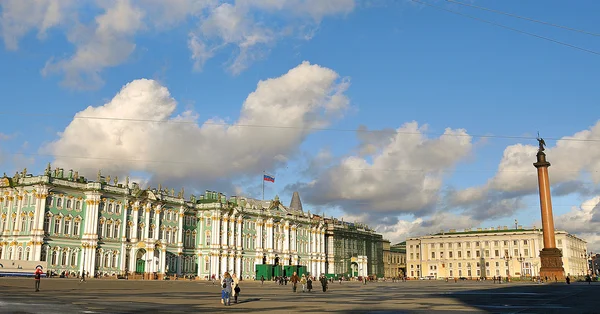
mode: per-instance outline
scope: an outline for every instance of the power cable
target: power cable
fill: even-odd
[[[574,28],[564,26],[556,24],[543,21],[521,16],[514,14],[492,9],[474,5],[473,4],[465,3],[453,0],[445,0],[448,2],[464,6],[475,8],[481,10],[487,11],[512,17],[524,20],[541,24],[558,28],[567,30],[581,33],[594,36],[600,36],[600,34]]]
[[[185,164],[198,165],[199,161],[163,160],[128,159],[108,157],[76,156],[52,154],[26,153],[22,152],[16,153],[5,153],[5,155],[22,156],[48,157],[70,159],[78,159],[104,161],[118,161],[124,163],[153,163],[176,164]],[[521,170],[486,170],[482,169],[470,170],[454,170],[450,169],[446,170],[440,169],[411,169],[379,168],[340,168],[349,171],[372,171],[395,172],[418,172],[451,173],[486,173],[490,172],[501,173],[529,173],[533,171]],[[595,170],[553,170],[553,172],[570,173],[589,172],[587,173],[600,172],[600,170]]]
[[[324,131],[342,132],[365,133],[395,134],[412,135],[424,135],[447,136],[462,137],[485,138],[509,139],[530,140],[536,140],[538,137],[527,136],[493,135],[471,134],[454,134],[423,132],[414,132],[391,130],[346,129],[338,128],[327,128],[296,126],[270,125],[262,124],[239,124],[220,122],[213,122],[207,121],[200,124],[203,125],[209,125],[235,127],[248,128],[263,128],[286,129]],[[51,117],[69,118],[71,119],[117,121],[157,123],[190,124],[199,124],[198,122],[189,120],[159,120],[131,118],[105,117],[79,116],[62,115],[41,113],[28,113],[6,112],[0,112],[0,115]],[[571,138],[544,137],[544,140],[565,141],[590,142],[600,142],[600,138],[581,139]]]
[[[425,2],[418,0],[409,0],[418,3],[440,10],[479,21],[485,23],[496,26],[516,32],[541,39],[575,49],[597,55],[600,55],[600,52],[599,52],[560,41],[547,37],[539,35],[518,29],[508,26],[487,20],[477,17],[466,14],[456,11],[448,9]]]

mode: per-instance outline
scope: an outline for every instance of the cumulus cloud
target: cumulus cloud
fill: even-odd
[[[496,174],[484,185],[448,193],[447,201],[449,205],[468,209],[477,216],[492,218],[510,215],[516,210],[523,207],[522,197],[537,193],[537,173],[533,165],[536,159],[538,145],[525,145],[521,143],[509,146],[505,149]],[[596,170],[600,169],[600,145],[589,145],[590,141],[600,138],[600,120],[594,125],[586,130],[578,132],[571,136],[566,136],[557,140],[555,146],[549,146],[546,151],[547,158],[553,165],[549,168],[550,178],[554,195],[564,196],[573,193],[584,195],[594,194],[598,189],[597,185],[600,180],[600,173]],[[589,182],[588,178],[591,178],[593,183]]]
[[[188,42],[194,69],[201,70],[206,61],[227,48],[233,48],[234,52],[226,68],[233,74],[238,74],[255,61],[267,55],[269,49],[276,41],[318,25],[325,16],[345,15],[354,9],[354,0],[335,0],[327,1],[305,0],[262,0],[240,1],[196,0],[143,0],[97,1],[88,4],[96,6],[99,12],[90,22],[81,22],[78,17],[87,7],[74,0],[5,0],[0,3],[2,10],[0,17],[1,34],[6,47],[13,50],[17,49],[19,40],[29,32],[37,29],[38,37],[43,38],[49,28],[60,26],[66,32],[67,38],[75,47],[74,55],[63,58],[51,58],[41,71],[43,75],[64,74],[63,85],[73,88],[93,89],[103,85],[102,73],[105,69],[117,66],[127,61],[136,49],[136,35],[150,31],[165,31],[182,24],[189,28],[189,37],[180,39]]]
[[[134,81],[124,86],[114,98],[102,106],[88,108],[76,114],[75,118],[60,135],[59,139],[47,145],[44,150],[56,155],[57,165],[77,169],[89,169],[86,174],[94,176],[96,169],[122,174],[131,171],[146,171],[161,180],[178,179],[190,182],[211,181],[222,179],[229,180],[248,174],[254,174],[274,168],[284,163],[297,152],[298,147],[315,128],[325,126],[348,107],[348,100],[344,94],[349,85],[348,81],[343,79],[333,70],[304,62],[282,76],[259,82],[255,91],[250,94],[243,103],[238,121],[229,126],[219,119],[210,119],[203,123],[198,123],[198,114],[189,110],[174,116],[177,103],[166,88],[155,81],[144,79]],[[75,159],[61,156],[88,156],[92,158]],[[274,124],[283,128],[279,129],[260,127]],[[165,121],[161,123],[147,122],[147,120]]]
[[[18,49],[19,40],[29,32],[37,30],[37,38],[44,39],[48,30],[53,27],[60,25],[68,16],[69,12],[76,4],[74,0],[2,0],[0,4],[2,11],[0,17],[0,31],[6,47],[11,50]]]
[[[359,149],[364,157],[352,156],[346,157],[337,165],[326,170],[315,180],[306,184],[298,184],[292,187],[301,190],[306,200],[315,204],[332,204],[341,205],[346,212],[357,213],[366,210],[372,213],[411,213],[422,215],[431,212],[436,205],[443,185],[443,175],[469,154],[472,148],[471,138],[464,129],[446,129],[442,137],[431,139],[424,134],[427,128],[412,122],[405,124],[394,132],[386,132],[374,137],[361,135]],[[363,127],[358,133],[367,132]]]
[[[596,196],[583,202],[580,206],[573,206],[569,212],[555,218],[555,224],[557,229],[565,230],[569,232],[577,235],[588,241],[588,251],[594,251],[598,252],[600,249],[600,236],[597,231],[600,230],[600,196]]]

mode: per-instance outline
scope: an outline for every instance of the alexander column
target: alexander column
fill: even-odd
[[[546,277],[550,280],[557,278],[561,280],[565,278],[561,251],[556,248],[555,233],[552,208],[550,186],[548,174],[548,168],[551,164],[547,161],[544,151],[545,142],[542,138],[538,138],[539,145],[539,149],[537,153],[537,162],[533,164],[537,169],[539,190],[543,233],[543,248],[540,253],[541,265],[539,274],[542,278]]]

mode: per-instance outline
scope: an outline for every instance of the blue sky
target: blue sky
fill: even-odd
[[[600,249],[595,214],[599,200],[597,177],[600,131],[597,114],[598,80],[593,69],[599,65],[600,56],[408,1],[373,1],[331,0],[328,7],[317,1],[182,1],[169,5],[157,0],[90,2],[29,0],[1,2],[0,29],[4,44],[0,56],[3,125],[0,129],[0,164],[8,175],[24,167],[39,173],[48,162],[81,171],[93,179],[97,170],[122,177],[128,174],[147,185],[185,186],[189,193],[213,189],[260,198],[262,170],[275,174],[276,184],[266,183],[266,198],[279,194],[286,203],[294,190],[299,190],[307,209],[368,222],[392,240],[452,228],[512,225],[515,219],[527,227],[540,222],[533,167],[537,131],[547,138],[552,186],[564,192],[554,196],[554,211],[559,227],[583,236],[593,248]],[[476,1],[467,3],[599,34],[597,1]],[[422,0],[430,4],[599,52],[599,37],[500,15],[445,1]],[[80,116],[143,120],[168,119],[184,114],[186,123],[161,123],[84,119],[72,120],[81,111]],[[134,95],[143,95],[141,102],[130,103]],[[383,133],[353,131],[362,127]],[[124,98],[113,99],[123,87]],[[112,103],[112,109],[93,109]],[[576,140],[555,140],[572,135]],[[256,85],[271,78],[270,84]],[[205,124],[210,119],[221,122]]]

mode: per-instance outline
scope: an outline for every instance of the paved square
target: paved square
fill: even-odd
[[[73,279],[42,279],[41,292],[34,292],[32,279],[0,278],[0,312],[5,313],[141,313],[230,312],[249,313],[253,312],[304,313],[334,312],[347,313],[430,313],[434,312],[539,313],[595,313],[599,312],[594,298],[600,291],[600,284],[547,284],[541,285],[529,283],[494,284],[490,282],[463,281],[458,283],[438,281],[420,281],[372,283],[365,285],[356,282],[332,283],[328,292],[324,293],[318,289],[310,293],[292,292],[291,285],[281,286],[271,282],[241,282],[240,303],[227,307],[220,304],[220,287],[207,282],[173,281],[150,281],[92,280],[82,283]]]

